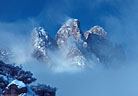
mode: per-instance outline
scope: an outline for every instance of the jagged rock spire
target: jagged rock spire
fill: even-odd
[[[59,48],[60,49],[65,52],[64,53],[64,54],[67,59],[70,63],[70,64],[75,65],[82,67],[85,65],[85,56],[84,58],[83,54],[80,49],[82,48],[84,40],[84,36],[81,30],[80,25],[80,21],[79,23],[78,19],[69,19],[58,31],[56,36],[57,44]]]
[[[100,36],[104,38],[107,38],[107,32],[105,32],[105,31],[102,27],[98,26],[93,26],[95,27],[92,27],[89,31],[85,32],[85,38],[87,39],[90,33],[91,34],[95,34]]]
[[[70,19],[66,22],[65,23],[58,31],[56,35],[56,38],[58,46],[60,47],[67,42],[70,37],[71,39],[76,41],[77,42],[82,42],[84,38],[83,34],[80,27],[80,21],[79,23],[78,19]]]
[[[48,50],[54,50],[52,49],[56,48],[56,43],[49,35],[45,30],[43,27],[37,27],[39,28],[34,28],[33,32],[32,33],[32,40],[35,52],[34,51],[34,56],[38,58],[43,58],[41,57],[48,58],[47,53]]]
[[[116,54],[112,51],[117,50],[117,49],[113,47],[113,46],[107,35],[107,33],[103,28],[99,26],[95,26],[90,29],[89,31],[85,32],[85,37],[80,27],[80,21],[79,23],[78,19],[68,19],[58,31],[56,35],[56,40],[52,39],[49,35],[45,30],[44,28],[40,27],[34,29],[33,32],[33,44],[35,51],[34,50],[35,55],[34,56],[41,59],[45,58],[45,59],[49,61],[54,59],[48,59],[54,57],[49,57],[48,50],[54,51],[52,50],[56,49],[60,55],[58,57],[62,58],[63,55],[64,59],[68,62],[67,64],[75,65],[81,67],[85,66],[88,63],[92,61],[97,62],[102,62],[106,63],[113,59],[111,58],[116,58],[116,57],[112,55]],[[49,53],[52,54],[57,55],[54,53]],[[94,58],[98,60],[93,60]]]

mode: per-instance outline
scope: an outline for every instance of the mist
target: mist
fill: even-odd
[[[130,1],[128,0],[124,1],[119,0],[113,1],[115,0],[102,0],[92,1],[88,0],[88,2],[82,0],[78,1],[66,0],[62,2],[61,1],[57,4],[52,2],[50,6],[46,7],[41,11],[39,15],[33,18],[27,18],[29,19],[13,22],[0,22],[0,48],[7,48],[11,50],[15,56],[13,62],[18,65],[22,64],[23,68],[26,70],[30,70],[34,75],[37,79],[37,83],[44,83],[53,87],[57,87],[58,88],[57,92],[57,96],[138,96],[138,50],[137,52],[138,46],[137,42],[138,40],[138,34],[137,30],[138,30],[137,24],[138,20],[138,4],[137,0]],[[68,18],[77,18],[82,21],[81,26],[83,32],[87,31],[94,25],[101,25],[105,30],[113,43],[121,43],[124,48],[126,56],[126,62],[118,65],[122,65],[116,68],[112,67],[108,68],[101,64],[97,64],[91,69],[84,69],[80,71],[75,71],[77,70],[70,67],[56,66],[56,68],[51,67],[47,65],[42,62],[38,61],[31,57],[32,50],[30,37],[33,28],[39,26],[44,26],[49,33],[51,37],[54,37],[56,33],[59,28]],[[98,7],[106,3],[106,4],[110,3],[110,6],[113,6],[116,11],[111,12],[107,13],[97,12],[100,8]],[[64,61],[62,61],[55,56],[55,62],[64,63]],[[81,16],[80,8],[84,12]],[[83,8],[78,4],[83,4]],[[60,6],[64,4],[68,6]],[[87,15],[90,15],[88,19]],[[70,69],[64,69],[68,67]],[[63,69],[69,71],[63,71]],[[55,8],[57,10],[55,13]],[[71,15],[74,13],[76,15]],[[119,6],[119,8],[115,7]],[[96,12],[94,16],[94,12]],[[89,13],[93,13],[92,15]],[[113,10],[108,10],[111,11]]]

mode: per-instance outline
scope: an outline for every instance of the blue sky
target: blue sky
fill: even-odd
[[[130,11],[134,9],[130,8],[134,6],[131,6],[137,2],[132,0],[130,4],[129,0],[125,0],[125,2],[122,0],[86,0],[88,1],[82,0],[39,0],[15,0],[9,1],[11,0],[1,0],[0,3],[0,13],[1,13],[0,17],[0,21],[3,22],[12,22],[24,20],[31,18],[35,19],[35,21],[37,21],[39,25],[45,26],[48,31],[49,32],[50,32],[52,36],[56,34],[56,32],[63,22],[65,22],[66,18],[77,18],[80,20],[82,29],[83,30],[85,31],[89,29],[93,26],[96,25],[100,25],[106,28],[105,25],[105,18],[112,17],[116,18],[123,21],[122,19],[125,18],[122,16],[127,14],[124,14],[125,9],[128,8],[127,10]]]
[[[123,0],[86,0],[88,1],[82,0],[39,0],[40,1],[36,0],[11,0],[13,1],[7,0],[1,0],[0,3],[0,13],[1,13],[0,17],[0,21],[3,22],[13,22],[23,20],[25,20],[29,18],[35,18],[35,20],[39,22],[40,25],[45,26],[48,31],[51,32],[52,36],[55,35],[56,32],[63,22],[65,22],[66,19],[64,19],[68,17],[71,18],[77,18],[80,20],[82,29],[85,31],[91,28],[92,26],[97,25],[105,26],[103,18],[110,16],[112,16],[121,19],[122,17],[122,12],[127,6],[131,6],[131,4],[126,0],[124,4]]]
[[[131,46],[135,46],[132,48],[137,48],[136,44],[135,43],[137,39],[138,36],[136,30],[137,32],[137,26],[136,26],[138,21],[137,17],[138,7],[137,8],[138,1],[136,0],[131,0],[133,1],[127,0],[123,1],[123,0],[75,0],[38,0],[21,0],[1,0],[0,3],[0,20],[1,26],[5,31],[9,31],[10,35],[11,33],[16,34],[14,33],[23,34],[29,34],[33,27],[40,26],[44,27],[49,34],[54,38],[56,34],[57,31],[65,21],[69,18],[78,18],[81,23],[81,28],[84,32],[88,30],[95,25],[99,25],[103,27],[108,33],[108,36],[112,38],[110,39],[114,42],[122,43],[123,46],[127,48],[125,49],[133,52],[133,54],[138,54],[138,52],[133,51],[134,49],[128,48]],[[18,26],[18,29],[17,27],[12,30],[6,30],[4,29],[9,29],[11,26]],[[5,28],[6,26],[9,27],[9,28]],[[14,31],[15,32],[10,32],[10,31]],[[131,34],[131,36],[128,35]]]
[[[87,2],[84,0],[41,0],[37,1],[39,0],[11,0],[13,1],[7,0],[1,0],[0,3],[0,13],[1,13],[0,17],[0,21],[5,22],[12,22],[21,20],[25,20],[29,18],[35,18],[35,20],[39,21],[39,24],[46,27],[46,28],[52,35],[53,36],[61,25],[65,20],[66,17],[74,18],[78,18],[80,20],[82,28],[85,31],[89,29],[93,26],[95,25],[99,25],[104,26],[104,20],[102,20],[103,17],[114,16],[117,18],[121,18],[121,10],[119,10],[130,4],[128,2],[124,3],[121,2],[123,1],[118,0],[112,1],[114,0],[87,0]]]
[[[54,38],[57,31],[65,21],[69,18],[78,18],[81,24],[81,28],[84,32],[88,30],[95,25],[99,25],[103,27],[108,33],[108,35],[113,42],[117,42],[122,44],[125,50],[127,58],[127,62],[123,67],[115,69],[116,68],[107,69],[100,66],[92,70],[88,70],[82,73],[68,74],[65,73],[63,74],[52,73],[49,69],[43,69],[43,72],[40,72],[37,65],[30,66],[28,61],[26,65],[25,64],[26,69],[31,70],[38,77],[38,81],[54,86],[58,87],[57,96],[138,96],[138,59],[137,61],[138,53],[138,46],[137,42],[138,38],[138,31],[137,33],[138,27],[138,0],[0,0],[0,46],[11,46],[11,48],[16,47],[14,50],[23,55],[24,51],[20,51],[26,49],[27,44],[26,43],[28,39],[29,35],[34,27],[39,26],[44,27],[49,34]],[[32,62],[35,63],[37,62]]]

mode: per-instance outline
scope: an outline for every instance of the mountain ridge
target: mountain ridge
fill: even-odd
[[[118,55],[115,55],[116,50],[118,50],[122,49],[122,46],[120,46],[120,49],[113,46],[112,43],[108,37],[107,33],[103,28],[99,26],[95,26],[91,28],[91,29],[84,33],[83,33],[81,29],[79,20],[77,19],[70,19],[66,21],[57,32],[55,39],[54,39],[48,35],[49,36],[43,36],[46,38],[44,39],[46,42],[47,37],[52,38],[51,40],[49,38],[49,42],[50,41],[56,42],[52,44],[54,45],[55,43],[55,48],[58,52],[60,49],[61,53],[57,55],[63,54],[62,55],[66,58],[66,60],[68,63],[69,64],[81,67],[85,67],[85,65],[87,66],[90,62],[93,63],[97,62],[104,63],[108,63],[108,64],[112,62],[112,59],[116,59],[121,53],[121,55],[123,59],[122,60],[117,59],[119,62],[124,60],[124,54],[123,52],[119,53],[117,53]],[[44,44],[45,48],[44,47],[45,51],[48,51],[50,49],[51,51],[55,51],[51,48],[48,48],[48,43],[46,43]],[[40,32],[38,31],[37,31],[38,33]],[[43,33],[42,30],[41,33]],[[40,42],[39,46],[41,44]],[[39,38],[34,38],[37,39]],[[47,56],[49,55],[48,53]]]

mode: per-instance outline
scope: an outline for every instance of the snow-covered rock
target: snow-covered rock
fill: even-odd
[[[82,67],[86,64],[85,60],[86,62],[85,58],[82,53],[80,49],[83,48],[84,36],[81,30],[80,25],[80,21],[79,23],[78,19],[69,19],[58,31],[56,35],[56,38],[58,47],[67,59],[70,62],[67,64],[70,64]]]
[[[121,55],[116,55],[120,53],[123,58],[123,51],[121,54],[120,49],[122,52],[122,46],[118,51],[118,48],[114,47],[110,39],[107,35],[107,33],[103,28],[99,26],[95,26],[93,27],[84,34],[83,33],[80,27],[80,23],[78,19],[69,19],[64,23],[58,31],[56,35],[55,40],[51,38],[44,28],[40,27],[34,29],[33,32],[33,39],[34,53],[34,57],[38,58],[36,59],[41,59],[45,61],[49,64],[49,62],[54,65],[57,61],[60,61],[60,64],[66,66],[63,63],[74,66],[83,67],[88,66],[88,64],[95,65],[94,63],[96,62],[105,63],[110,62],[114,59],[116,62],[117,58],[116,60],[115,58]],[[67,62],[62,62],[62,61],[66,61]],[[57,65],[59,65],[59,64],[55,64]],[[114,53],[117,52],[119,53]],[[56,55],[58,56],[53,56]],[[55,60],[56,58],[56,62]]]
[[[9,84],[8,84],[7,88],[13,84],[17,85],[17,86],[19,89],[27,86],[21,81],[14,79],[16,80],[14,80]]]
[[[45,30],[44,28],[40,27],[36,28],[35,27],[32,33],[32,40],[34,49],[33,56],[37,58],[38,59],[42,59],[47,61],[48,58],[49,60],[48,54],[49,49],[50,50],[54,50],[56,48],[56,44],[55,40],[53,40]]]
[[[63,25],[58,31],[56,35],[56,37],[57,43],[59,48],[63,46],[65,45],[63,44],[66,44],[68,42],[69,38],[74,40],[76,42],[83,42],[84,38],[83,34],[80,27],[80,21],[79,23],[78,19],[69,19],[66,23],[65,21],[65,25],[64,23]]]
[[[91,34],[95,34],[100,36],[104,38],[107,38],[107,32],[105,32],[105,31],[102,27],[98,26],[93,26],[95,27],[92,27],[89,31],[85,32],[85,38],[87,39],[90,33]]]
[[[14,80],[10,83],[8,85],[4,91],[3,94],[5,96],[5,95],[8,96],[6,95],[20,96],[36,96],[36,94],[32,91],[30,87],[23,83],[23,82],[16,79]]]

